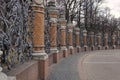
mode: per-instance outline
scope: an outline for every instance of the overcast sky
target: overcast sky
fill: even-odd
[[[105,6],[107,6],[111,9],[111,13],[114,15],[116,16],[114,17],[120,17],[120,0],[105,0]]]

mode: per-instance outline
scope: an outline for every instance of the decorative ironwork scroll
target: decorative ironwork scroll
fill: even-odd
[[[27,60],[31,57],[32,49],[32,29],[33,23],[32,25],[33,14],[32,9],[30,5],[32,1],[33,0],[0,0],[0,27],[2,27],[0,31],[0,35],[3,35],[1,36],[0,37],[0,48],[3,52],[3,54],[1,58],[1,62],[2,66],[7,66],[9,70],[13,65],[14,67],[14,64],[22,63]]]
[[[48,5],[46,5],[45,8],[45,51],[46,53],[50,53],[50,34],[49,36],[50,32],[50,24],[48,14]]]

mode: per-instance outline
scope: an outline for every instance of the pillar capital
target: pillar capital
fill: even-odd
[[[83,36],[87,36],[87,30],[83,30]]]
[[[59,18],[59,24],[62,26],[66,26],[67,20],[64,19],[66,18]]]
[[[68,23],[67,27],[68,25],[68,28],[73,28],[73,24],[72,23]]]
[[[117,36],[114,34],[113,33],[112,38],[115,38]]]
[[[94,35],[94,32],[90,32],[90,35]]]
[[[61,26],[60,29],[66,29],[66,26]]]
[[[87,33],[87,30],[83,30],[83,33]]]
[[[34,12],[44,13],[44,4],[43,0],[34,0],[31,5],[32,7]]]
[[[55,1],[54,0],[50,0],[48,3],[48,8],[47,6],[48,11],[48,15],[50,19],[50,23],[55,23],[56,25],[58,21],[57,17],[58,19],[58,10],[55,5]]]
[[[104,38],[108,38],[108,33],[105,33],[104,36]]]
[[[48,5],[48,6],[52,6],[55,7],[55,0],[49,0]]]
[[[100,32],[97,34],[98,37],[102,35]]]
[[[44,6],[44,0],[35,0],[31,3],[37,4],[35,5],[40,5]]]
[[[75,27],[77,28],[75,28],[75,32],[78,36],[80,33],[80,28]]]
[[[75,28],[76,31],[80,31],[80,28],[76,27]]]
[[[50,19],[52,17],[53,18],[57,18],[58,16],[58,10],[54,7],[48,7],[47,10],[48,8],[48,12]]]
[[[67,25],[69,29],[72,29],[73,27],[73,25],[70,21]]]

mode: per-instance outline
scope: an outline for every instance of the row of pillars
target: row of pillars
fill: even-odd
[[[58,23],[60,26],[60,44],[61,50],[65,52],[65,54],[68,49],[69,49],[72,54],[73,52],[73,29],[74,27],[72,23],[70,21],[67,25],[67,20],[66,22],[64,14],[61,13],[61,16],[59,16],[59,12],[55,5],[55,1],[49,1],[48,6],[48,13],[50,25],[50,53],[54,53],[55,57],[55,62],[57,62],[58,58],[57,53],[58,55],[59,50],[57,48],[57,29]],[[33,54],[32,54],[34,59],[37,60],[38,60],[40,69],[39,68],[40,72],[40,74],[39,72],[40,76],[41,80],[43,80],[45,79],[45,75],[47,75],[48,67],[47,68],[48,64],[48,55],[49,54],[45,53],[44,38],[44,12],[45,14],[43,3],[42,1],[35,0],[34,2],[33,0],[32,7],[34,11],[34,19],[33,36]],[[75,28],[75,40],[77,51],[79,52],[81,48],[80,43],[80,30],[79,28]],[[83,32],[83,36],[84,50],[86,51],[88,47],[87,44],[87,32],[85,29]],[[94,47],[94,32],[91,32],[90,35],[90,42],[91,48],[93,51]],[[100,50],[101,48],[101,35],[102,34],[98,33],[97,38],[98,49]],[[106,50],[108,47],[108,36],[106,33],[104,36],[104,44]],[[114,36],[113,34],[112,39],[113,48],[115,48],[115,34]],[[69,47],[67,48],[66,42],[66,38],[68,38],[68,43]],[[66,29],[68,26],[68,33],[67,31],[68,36],[66,36]]]

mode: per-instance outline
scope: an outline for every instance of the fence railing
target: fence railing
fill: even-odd
[[[95,47],[99,47],[99,48],[103,46],[104,47],[107,49],[109,47],[115,48],[116,46],[120,46],[120,35],[115,34],[113,35],[104,34],[100,35],[96,34],[91,34],[86,31],[87,30],[81,31],[77,26],[73,26],[73,25],[71,22],[67,23],[67,22],[65,19],[65,18],[61,12],[59,14],[59,10],[56,7],[54,2],[49,2],[47,7],[44,11],[44,8],[42,4],[29,2],[21,2],[18,0],[16,1],[14,5],[12,3],[14,2],[10,2],[6,3],[4,0],[2,0],[2,3],[0,0],[0,5],[2,5],[3,7],[0,6],[0,26],[2,26],[2,28],[0,30],[0,62],[2,67],[7,66],[8,70],[16,64],[20,64],[23,63],[28,60],[35,56],[36,57],[37,53],[39,56],[40,52],[43,56],[46,52],[47,54],[51,53],[55,53],[61,50],[65,50],[70,48],[79,47],[87,48],[89,47],[93,49]],[[8,10],[3,11],[5,6],[6,8],[8,5],[8,3],[9,3],[10,9]],[[47,9],[49,9],[49,10],[45,10]],[[13,1],[15,0],[10,0]],[[119,32],[120,34],[120,31],[118,31]],[[45,17],[44,15],[45,13]],[[45,22],[45,26],[44,24]]]

